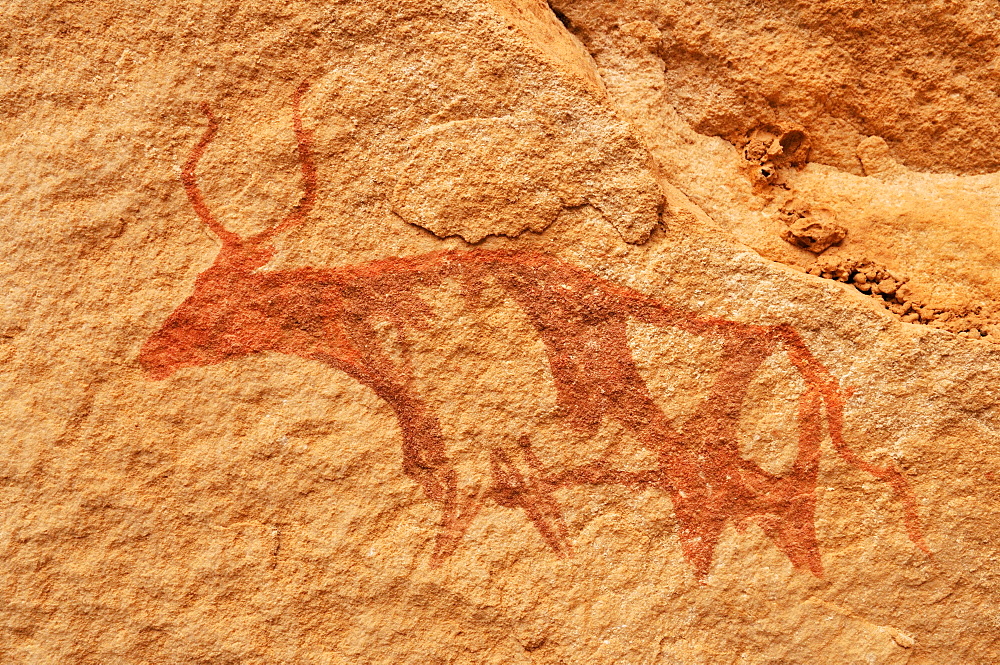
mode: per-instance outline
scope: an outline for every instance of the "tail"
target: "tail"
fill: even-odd
[[[855,467],[890,485],[904,510],[904,523],[909,537],[914,544],[927,554],[931,552],[924,538],[917,510],[916,498],[906,479],[898,469],[879,466],[863,460],[846,442],[843,435],[843,394],[836,382],[823,365],[811,353],[797,332],[789,326],[781,325],[772,329],[786,345],[791,361],[809,385],[819,391],[826,407],[828,431],[835,449],[842,458]]]
[[[790,360],[812,390],[818,391],[826,408],[828,430],[835,449],[840,456],[851,465],[890,485],[904,512],[904,523],[909,538],[916,546],[927,554],[931,552],[925,540],[918,515],[916,498],[906,479],[898,469],[879,466],[863,460],[846,442],[843,435],[843,395],[837,383],[822,363],[813,356],[797,332],[787,324],[770,327],[749,325],[722,319],[703,317],[665,305],[650,297],[623,287],[612,287],[623,301],[628,302],[628,315],[650,324],[673,327],[696,334],[704,334],[713,330],[723,335],[737,333],[750,335],[771,336],[780,340],[785,344]]]

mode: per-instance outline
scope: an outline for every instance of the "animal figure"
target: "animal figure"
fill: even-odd
[[[706,575],[725,522],[756,523],[796,567],[823,575],[814,524],[820,444],[824,426],[839,454],[853,465],[888,483],[902,501],[909,537],[924,550],[912,494],[900,472],[866,463],[842,439],[843,399],[836,382],[791,327],[754,325],[695,315],[541,253],[515,250],[445,251],[326,269],[309,267],[272,271],[259,270],[274,256],[273,237],[303,222],[315,201],[317,176],[311,153],[312,133],[303,128],[299,102],[307,87],[304,83],[293,96],[295,132],[305,191],[293,212],[272,228],[245,239],[224,228],[208,209],[195,177],[196,166],[218,130],[218,122],[208,105],[202,105],[209,126],[182,169],[182,182],[195,212],[223,243],[214,263],[198,277],[193,292],[143,346],[138,360],[152,378],[161,379],[184,367],[210,365],[266,352],[288,354],[324,363],[364,384],[393,409],[401,430],[403,469],[443,511],[432,562],[439,563],[453,553],[485,497],[460,498],[456,466],[447,454],[439,420],[414,389],[410,369],[392,360],[375,328],[388,322],[400,330],[419,328],[434,314],[420,292],[455,279],[471,294],[499,286],[524,312],[542,341],[568,427],[594,434],[604,420],[615,421],[657,458],[655,468],[634,473],[616,469],[605,459],[558,469],[545,468],[525,435],[517,451],[493,450],[490,454],[490,497],[501,505],[521,508],[556,554],[569,554],[569,538],[554,490],[608,484],[660,489],[672,498],[684,554],[700,577]],[[631,320],[712,338],[722,344],[722,362],[707,399],[680,428],[654,402],[629,349],[626,324]],[[740,455],[735,433],[748,388],[763,361],[783,350],[806,384],[798,402],[798,453],[789,473],[775,476]]]

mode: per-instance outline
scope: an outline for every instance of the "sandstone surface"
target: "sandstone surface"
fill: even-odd
[[[0,469],[0,663],[481,664],[986,664],[1000,661],[1000,408],[1000,238],[996,10],[990,3],[718,2],[575,0],[104,1],[16,0],[0,7],[0,212],[2,439]]]

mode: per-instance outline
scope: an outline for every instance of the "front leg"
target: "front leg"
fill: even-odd
[[[402,387],[397,387],[385,394],[383,398],[393,407],[400,425],[403,441],[402,449],[404,473],[420,483],[428,497],[441,505],[442,513],[431,565],[436,566],[453,554],[480,507],[478,492],[470,498],[459,497],[458,484],[458,473],[452,460],[446,456],[443,437],[438,419],[428,411],[424,403]]]
[[[402,441],[402,467],[405,474],[420,484],[427,497],[441,506],[442,515],[431,564],[436,565],[453,553],[479,508],[477,500],[462,502],[458,495],[457,471],[451,459],[447,456],[439,421],[405,383],[408,373],[405,369],[395,368],[388,359],[373,356],[369,351],[364,359],[349,362],[331,354],[319,354],[316,358],[345,372],[372,390],[393,409],[401,431]]]

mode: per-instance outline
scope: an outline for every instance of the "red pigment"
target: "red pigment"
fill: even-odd
[[[864,462],[843,440],[843,397],[837,383],[792,327],[753,325],[695,315],[541,253],[515,250],[443,251],[411,257],[393,257],[354,266],[257,272],[273,257],[272,237],[303,221],[317,198],[311,133],[302,127],[300,100],[308,86],[304,83],[294,94],[294,122],[305,192],[297,206],[279,225],[246,239],[223,228],[206,205],[195,178],[196,165],[219,129],[210,108],[202,106],[210,125],[182,170],[182,182],[196,213],[223,242],[215,263],[198,277],[193,292],[144,345],[138,361],[153,378],[162,378],[183,367],[210,365],[268,351],[319,361],[346,373],[372,390],[393,409],[402,433],[403,469],[443,511],[432,561],[438,563],[452,554],[485,499],[524,511],[551,549],[561,556],[571,553],[569,536],[555,490],[582,486],[613,485],[663,490],[672,500],[684,554],[701,579],[707,574],[716,545],[727,520],[742,528],[755,522],[796,567],[823,575],[814,522],[820,443],[825,427],[838,453],[854,466],[889,484],[903,505],[909,539],[925,551],[913,495],[900,471]],[[418,292],[457,279],[471,295],[497,284],[522,308],[544,343],[558,398],[570,427],[594,434],[605,419],[618,423],[658,459],[654,469],[637,472],[618,471],[603,459],[569,468],[544,468],[526,436],[514,455],[500,450],[491,451],[491,489],[483,497],[459,500],[456,468],[447,455],[439,421],[412,387],[410,369],[392,361],[374,329],[387,321],[401,330],[423,327],[433,310]],[[722,362],[707,399],[679,429],[655,403],[628,346],[627,325],[632,320],[709,337],[722,344]],[[790,472],[781,477],[740,456],[736,430],[750,383],[766,358],[783,350],[806,383],[798,404],[798,453]],[[469,307],[481,307],[479,298],[469,297]]]

